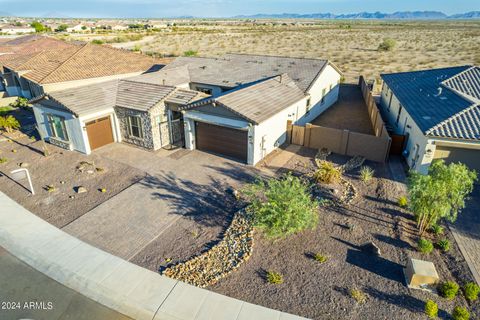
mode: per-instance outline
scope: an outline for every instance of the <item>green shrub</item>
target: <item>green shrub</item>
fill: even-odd
[[[264,230],[267,236],[274,238],[284,237],[296,232],[315,227],[318,222],[318,203],[312,199],[309,190],[309,185],[297,177],[288,174],[280,179],[258,180],[254,183],[248,185],[243,189],[243,193],[246,200],[250,202],[248,210],[253,213],[253,220],[255,226]]]
[[[350,293],[350,295],[357,303],[361,304],[365,303],[367,298],[366,294],[361,291],[362,290],[357,289],[353,288],[355,289],[351,289],[349,293]]]
[[[18,97],[16,101],[9,104],[10,107],[15,108],[24,108],[28,107],[28,99],[22,97]]]
[[[322,263],[326,262],[328,259],[328,257],[324,255],[322,255],[318,253],[315,253],[313,257],[317,262]]]
[[[430,230],[432,230],[430,231],[436,235],[436,236],[441,235],[444,233],[444,228],[441,226],[437,224],[436,224],[432,226]]]
[[[187,50],[189,51],[185,51],[183,55],[186,57],[190,57],[199,55],[198,54],[198,51],[192,50]]]
[[[407,197],[403,196],[402,196],[398,198],[397,202],[399,206],[403,208],[407,207],[408,203],[408,201]]]
[[[420,238],[417,245],[418,251],[423,252],[421,253],[427,254],[431,253],[434,247],[433,246],[432,242],[429,240],[424,238]]]
[[[452,314],[452,316],[453,320],[469,320],[470,318],[470,314],[466,308],[464,307],[456,306],[453,311]]]
[[[0,129],[2,129],[9,133],[21,127],[17,119],[14,117],[10,115],[7,116],[3,117],[0,116]]]
[[[105,42],[99,39],[95,39],[90,42],[93,44],[101,45]]]
[[[465,296],[467,300],[472,302],[477,300],[480,292],[480,288],[477,284],[473,282],[466,283],[463,289]]]
[[[425,313],[428,317],[432,319],[437,318],[438,314],[438,304],[431,300],[427,300],[425,304]]]
[[[388,38],[384,38],[382,42],[378,47],[378,51],[392,51],[394,48],[396,44],[396,42],[394,39]]]
[[[339,178],[340,178],[341,174],[340,170],[333,165],[333,163],[327,161],[323,161],[320,163],[320,167],[314,174],[314,178],[319,182],[327,183],[328,184],[336,182]]]
[[[283,282],[283,276],[279,273],[272,271],[267,271],[266,278],[267,282],[271,284],[282,284]]]
[[[8,160],[8,159],[4,157],[0,157],[0,164],[6,163]]]
[[[374,170],[371,168],[367,166],[362,166],[360,170],[360,172],[361,180],[366,183],[372,179],[374,174]]]
[[[437,242],[437,246],[444,252],[448,252],[450,248],[450,243],[448,239],[442,239]]]
[[[456,296],[458,292],[459,288],[458,284],[452,281],[448,281],[441,283],[438,287],[438,291],[440,295],[441,296],[449,300],[453,300]]]

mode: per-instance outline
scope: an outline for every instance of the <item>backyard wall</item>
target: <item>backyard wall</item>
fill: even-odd
[[[377,107],[367,85],[362,77],[360,77],[359,84],[363,94],[375,135],[364,134],[351,131],[314,125],[307,123],[305,126],[293,125],[291,121],[287,121],[287,142],[311,148],[318,149],[325,148],[335,153],[351,156],[362,156],[369,160],[379,162],[385,162],[388,157],[391,141]]]

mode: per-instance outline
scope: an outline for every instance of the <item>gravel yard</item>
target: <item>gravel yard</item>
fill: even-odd
[[[322,207],[319,212],[321,221],[315,230],[306,231],[274,242],[262,236],[260,232],[255,232],[255,243],[251,258],[236,271],[208,289],[250,302],[315,319],[425,319],[423,302],[430,298],[439,304],[439,316],[446,319],[455,305],[469,305],[460,294],[453,302],[424,291],[412,290],[406,287],[402,269],[406,264],[408,256],[433,261],[442,280],[454,280],[461,284],[473,280],[463,257],[448,230],[446,235],[452,242],[450,253],[442,254],[437,249],[428,256],[423,256],[415,250],[417,238],[416,230],[410,214],[398,207],[396,201],[402,192],[397,183],[392,180],[387,166],[374,163],[365,163],[375,169],[375,178],[366,184],[358,179],[358,169],[346,174],[347,179],[355,186],[359,195],[351,204],[343,207]],[[286,167],[296,174],[311,172],[315,166],[313,160],[316,150],[302,149],[300,153],[292,158]],[[276,285],[265,282],[265,271],[276,271],[283,275],[285,283]],[[362,250],[362,246],[372,240],[381,249],[381,258],[371,255]],[[367,301],[360,305],[349,295],[350,289],[358,289],[366,293]],[[480,305],[478,301],[468,306],[474,319],[480,315]],[[328,256],[328,261],[321,264],[310,257],[313,252]],[[338,164],[344,164],[348,158],[331,154],[327,159]]]

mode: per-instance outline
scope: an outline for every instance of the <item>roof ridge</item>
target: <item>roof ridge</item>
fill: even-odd
[[[50,72],[39,80],[36,82],[40,83],[52,74],[59,69],[68,61],[69,61],[75,56],[89,44],[87,43],[84,44],[79,46],[78,50],[74,51],[70,57],[63,61],[60,65],[55,68]]]
[[[442,81],[442,82],[440,83],[445,85],[445,82],[452,80],[457,78],[463,74],[471,70],[476,68],[476,66],[472,65],[470,67],[460,72],[453,76]]]
[[[120,82],[138,83],[141,84],[149,85],[153,86],[160,87],[177,88],[175,86],[160,84],[153,83],[145,81],[140,81],[129,79],[119,79]]]
[[[324,61],[328,61],[328,59],[313,58],[290,56],[273,55],[263,54],[256,54],[242,53],[228,52],[223,56],[228,55],[248,56],[253,56],[268,57],[277,58],[296,59],[305,60]]]
[[[445,67],[435,68],[425,69],[410,71],[397,72],[389,73],[381,73],[380,76],[387,75],[404,74],[413,73],[417,73],[431,71],[435,71],[453,69],[455,68],[468,67],[469,70],[472,66],[473,65],[459,65],[457,66]],[[461,71],[462,72],[466,70]]]
[[[468,112],[476,107],[480,106],[480,105],[476,104],[473,104],[467,108],[464,109],[457,113],[456,113],[440,122],[426,131],[425,133],[428,135],[429,134],[433,131],[456,119],[464,114]]]

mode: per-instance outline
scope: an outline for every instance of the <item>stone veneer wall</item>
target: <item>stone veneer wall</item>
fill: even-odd
[[[140,147],[148,149],[154,149],[154,146],[152,134],[151,118],[148,112],[131,109],[124,108],[120,107],[115,107],[115,112],[119,121],[120,131],[122,136],[122,140],[127,143],[133,144]],[[143,139],[135,137],[129,136],[128,131],[128,126],[127,117],[129,116],[138,116],[141,118],[143,133]]]

